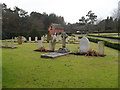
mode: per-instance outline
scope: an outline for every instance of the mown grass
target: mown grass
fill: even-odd
[[[21,45],[15,44],[18,48],[14,49],[2,49],[2,64],[3,74],[2,80],[3,88],[117,88],[118,86],[118,51],[107,47],[105,47],[105,54],[108,56],[102,57],[82,56],[68,55],[60,57],[53,59],[45,59],[40,57],[40,54],[42,54],[45,52],[36,52],[32,50],[38,49],[37,48],[37,43],[25,43]],[[72,51],[76,51],[79,45],[80,44],[67,44],[67,47]],[[97,51],[97,44],[93,43],[91,43],[91,48]],[[46,43],[42,44],[47,48],[50,46]],[[56,44],[57,49],[61,47],[61,44]]]

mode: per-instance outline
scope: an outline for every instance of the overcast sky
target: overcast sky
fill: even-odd
[[[54,13],[59,16],[63,16],[66,22],[74,23],[78,22],[81,17],[81,16],[85,16],[89,10],[92,10],[98,17],[98,19],[103,19],[107,17],[107,16],[111,16],[114,9],[116,9],[118,6],[118,1],[120,1],[120,0],[0,0],[0,3],[5,3],[9,8],[13,9],[14,6],[19,6],[17,7],[21,8],[30,13],[30,12],[35,11],[41,13],[46,12],[47,14]]]

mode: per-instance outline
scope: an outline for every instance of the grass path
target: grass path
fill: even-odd
[[[38,52],[32,51],[37,48],[37,43],[33,43],[29,44],[30,43],[25,43],[21,45],[15,44],[17,45],[14,45],[19,47],[16,49],[3,49],[2,52],[2,57],[3,80],[2,85],[3,83],[3,88],[117,88],[118,86],[118,51],[107,47],[105,47],[105,51],[106,57],[100,57],[82,56],[68,55],[60,57],[53,59],[46,59],[40,58],[40,54],[45,53],[43,52]],[[67,44],[67,46],[71,51],[75,51],[79,45],[80,44]],[[93,43],[91,43],[91,48],[95,50],[97,50],[97,44]],[[56,45],[57,49],[61,47],[61,43]],[[48,44],[44,43],[44,46],[48,48]]]

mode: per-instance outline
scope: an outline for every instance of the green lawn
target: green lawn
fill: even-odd
[[[38,47],[37,43],[25,43],[21,45],[15,44],[18,48],[14,49],[2,49],[2,64],[3,74],[2,72],[3,78],[2,76],[3,81],[2,82],[3,88],[117,88],[118,86],[118,51],[107,47],[105,47],[105,54],[108,56],[102,57],[86,56],[82,56],[68,55],[60,57],[53,59],[46,59],[40,58],[40,54],[42,54],[45,52],[37,52],[33,51]],[[67,47],[72,51],[76,51],[79,45],[80,44],[67,44]],[[91,47],[92,49],[97,50],[97,44],[93,43],[91,43]],[[61,47],[61,43],[56,45],[57,49]],[[48,48],[50,46],[46,43],[44,43],[44,46]]]

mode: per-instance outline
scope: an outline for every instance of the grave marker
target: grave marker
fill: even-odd
[[[49,46],[51,51],[54,51],[55,49],[56,42],[56,38],[54,36],[53,39],[49,41],[49,45],[51,46]]]
[[[38,41],[38,37],[35,37],[35,41],[37,42]]]
[[[87,37],[84,36],[80,41],[80,53],[85,53],[89,50],[90,46],[90,43]]]
[[[104,55],[104,42],[103,41],[99,41],[98,44],[98,52],[100,55]]]
[[[29,42],[31,42],[31,37],[29,37]]]
[[[61,36],[62,38],[62,48],[59,48],[58,53],[66,53],[70,51],[67,47],[66,49],[66,39],[68,36],[64,31]]]
[[[38,48],[41,48],[42,46],[42,41],[40,40],[38,40]]]

